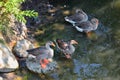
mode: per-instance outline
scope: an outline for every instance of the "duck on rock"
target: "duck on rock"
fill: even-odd
[[[48,41],[45,46],[43,46],[36,48],[28,50],[27,51],[28,53],[34,56],[34,58],[35,58],[40,61],[40,64],[42,68],[46,68],[47,64],[51,62],[54,55],[54,50],[49,46],[55,46],[53,42],[52,41]]]
[[[65,21],[66,21],[74,25],[76,23],[80,23],[88,20],[88,17],[86,13],[81,9],[77,9],[75,14],[68,17],[68,16],[65,17]]]
[[[74,48],[73,44],[78,44],[78,42],[74,40],[66,41],[65,41],[61,39],[56,39],[56,41],[55,41],[57,46],[60,51],[64,53],[65,57],[68,59],[70,59],[75,50],[75,46]]]

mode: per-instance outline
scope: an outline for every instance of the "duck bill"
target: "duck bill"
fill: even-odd
[[[75,40],[74,44],[78,44],[77,40],[76,42]]]
[[[55,47],[55,44],[54,43],[50,44],[54,47]]]
[[[78,42],[74,40],[71,40],[71,44],[78,44]]]

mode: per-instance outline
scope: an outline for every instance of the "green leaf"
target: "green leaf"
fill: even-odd
[[[3,5],[3,2],[0,2],[0,7],[4,6]]]

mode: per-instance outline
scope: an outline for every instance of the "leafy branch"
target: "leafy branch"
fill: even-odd
[[[0,0],[0,30],[7,29],[4,27],[9,27],[9,23],[10,24],[12,19],[11,16],[14,16],[18,21],[26,23],[26,21],[25,16],[32,17],[38,16],[38,13],[33,10],[28,10],[22,11],[21,9],[21,5],[24,1],[25,3],[25,0]]]

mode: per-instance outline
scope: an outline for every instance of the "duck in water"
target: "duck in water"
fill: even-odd
[[[88,33],[87,34],[88,36],[90,32],[97,29],[99,24],[99,20],[96,18],[92,18],[91,21],[87,21],[79,23],[75,23],[73,26],[75,27],[77,31],[82,32]]]
[[[81,9],[77,9],[75,14],[70,16],[66,16],[65,18],[65,22],[66,21],[74,25],[76,23],[80,23],[88,20],[88,17],[86,13]]]
[[[78,44],[78,42],[74,40],[66,41],[65,41],[61,39],[56,39],[56,41],[55,41],[59,50],[62,51],[67,59],[70,59],[72,55],[75,51],[75,46],[74,48],[73,44]]]

